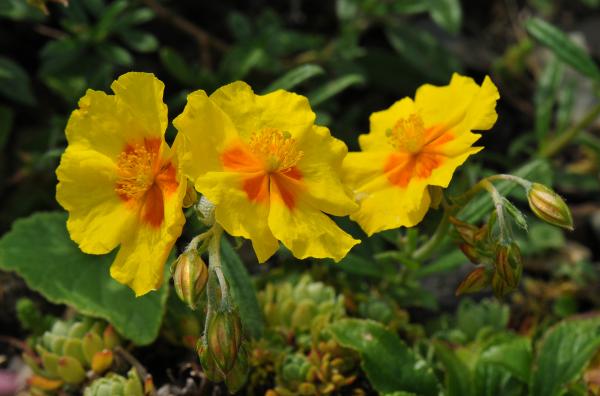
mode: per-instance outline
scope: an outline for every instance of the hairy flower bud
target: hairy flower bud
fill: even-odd
[[[218,366],[224,373],[228,373],[234,365],[242,339],[241,323],[239,315],[234,311],[219,311],[213,315],[208,326],[207,337],[207,343],[208,349]]]
[[[491,280],[491,276],[485,267],[477,267],[466,276],[457,288],[455,293],[457,296],[468,293],[475,293],[481,290],[490,284]]]
[[[247,379],[249,370],[248,357],[248,353],[245,345],[243,343],[240,347],[235,363],[233,367],[227,374],[225,381],[228,390],[231,394],[235,393],[240,390],[245,383]]]
[[[208,226],[212,226],[215,221],[215,207],[206,197],[202,196],[195,207],[197,215],[201,222]]]
[[[569,230],[573,230],[573,222],[570,210],[562,198],[547,186],[537,183],[533,183],[527,193],[527,196],[531,210],[541,219],[553,225],[561,227]]]
[[[472,245],[476,243],[476,235],[479,230],[479,228],[471,224],[461,221],[456,218],[451,216],[449,220],[454,226],[459,235],[463,240],[465,242]]]
[[[174,280],[175,290],[180,299],[186,303],[191,309],[195,309],[199,298],[204,290],[206,286],[208,278],[208,270],[206,265],[196,250],[194,249],[185,252],[180,255],[174,265],[172,275]]]
[[[520,250],[517,244],[513,242],[509,244],[501,244],[497,247],[495,264],[496,268],[496,273],[503,279],[506,284],[506,286],[512,290],[517,287],[522,273],[522,259]]]
[[[204,340],[201,339],[197,345],[197,353],[206,378],[211,381],[217,383],[224,381],[224,375],[221,370],[217,365]]]

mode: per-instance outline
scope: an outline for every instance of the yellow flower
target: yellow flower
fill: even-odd
[[[324,212],[338,216],[347,215],[358,207],[340,181],[341,164],[347,152],[346,144],[330,136],[329,129],[314,124],[315,117],[305,97],[281,90],[262,96],[256,95],[248,85],[242,82],[235,82],[219,89],[208,97],[204,91],[196,91],[188,96],[188,101],[183,113],[175,119],[174,124],[179,132],[176,141],[184,172],[195,184],[196,189],[215,205],[215,220],[231,235],[250,238],[260,263],[265,261],[277,251],[279,239],[297,258],[316,257],[329,257],[340,260],[357,241],[341,230]]]
[[[102,92],[90,90],[79,100],[79,109],[73,112],[66,127],[68,146],[56,171],[59,182],[57,188],[57,200],[69,213],[67,227],[72,238],[86,254],[106,254],[119,245],[119,251],[111,267],[111,274],[117,281],[129,285],[138,296],[161,286],[164,264],[175,241],[181,233],[184,222],[182,203],[186,188],[186,180],[182,179],[177,160],[164,140],[164,133],[168,122],[166,105],[162,101],[164,84],[149,73],[126,73],[110,86],[116,95],[108,95]]]
[[[495,108],[499,93],[492,81],[487,76],[480,87],[470,78],[454,74],[448,86],[439,87],[425,84],[418,89],[414,100],[407,97],[398,101],[386,110],[373,113],[370,118],[370,133],[358,137],[362,152],[348,154],[343,164],[344,182],[354,190],[360,209],[351,216],[370,235],[376,232],[403,226],[412,227],[422,220],[430,206],[431,197],[427,186],[447,187],[455,170],[471,155],[480,151],[483,147],[471,147],[482,135],[472,133],[471,130],[487,130],[493,126],[497,118]]]

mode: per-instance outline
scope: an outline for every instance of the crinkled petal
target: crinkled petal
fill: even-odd
[[[164,271],[164,266],[176,240],[181,234],[185,219],[181,207],[186,188],[185,179],[180,177],[177,189],[174,193],[164,195],[164,218],[162,223],[158,228],[139,220],[135,227],[130,228],[129,232],[123,235],[120,249],[110,269],[112,277],[121,283],[125,284],[132,288],[138,297],[150,291],[158,289],[162,284]]]
[[[167,109],[162,100],[163,84],[151,74],[143,73],[127,73],[114,82],[112,87],[117,95],[108,95],[101,91],[88,90],[79,102],[79,109],[72,112],[65,131],[69,145],[80,145],[85,148],[94,150],[115,159],[122,151],[126,145],[132,141],[139,141],[147,137],[162,137],[167,126]]]
[[[219,88],[209,98],[226,113],[236,127],[242,139],[248,139],[251,134],[266,128],[276,128],[282,131],[288,132],[295,138],[301,138],[303,134],[310,131],[315,120],[315,116],[306,97],[282,90],[278,90],[265,95],[255,95],[251,87],[244,82],[238,81]]]
[[[275,237],[280,240],[297,258],[302,259],[309,257],[322,258],[332,258],[336,261],[341,260],[353,246],[361,242],[354,239],[337,226],[335,222],[322,212],[301,201],[291,210],[284,202],[277,190],[277,184],[273,183],[271,187],[271,205],[268,218],[269,226]]]
[[[188,95],[187,102],[183,112],[172,122],[178,131],[175,143],[184,172],[192,180],[209,171],[217,171],[223,169],[220,154],[231,140],[236,138],[238,134],[236,129],[228,115],[209,98],[204,91],[199,90]]]
[[[324,212],[338,216],[348,215],[359,208],[352,196],[351,192],[341,181],[341,169],[342,163],[347,154],[347,147],[343,142],[331,136],[329,131],[326,127],[315,126],[310,136],[299,143],[299,148],[303,151],[303,156],[298,165],[302,175],[302,183],[305,188],[305,199],[309,201],[312,206]]]
[[[384,230],[397,228],[401,226],[411,227],[419,223],[429,209],[430,197],[427,188],[427,183],[422,179],[412,179],[406,187],[400,187],[391,183],[383,172],[383,163],[387,154],[376,152],[368,152],[364,153],[350,153],[344,162],[344,178],[354,190],[360,208],[349,217],[357,222],[368,235]]]
[[[56,171],[59,182],[57,186],[56,198],[63,208],[69,212],[67,227],[72,238],[86,254],[104,254],[110,252],[119,244],[122,234],[128,230],[135,221],[136,213],[127,208],[115,193],[116,165],[111,159],[104,155],[90,149],[85,149],[80,146],[69,146],[63,155],[59,166]]]
[[[209,172],[196,180],[196,189],[205,195],[207,199],[215,205],[215,214],[216,220],[230,235],[243,237],[251,240],[259,262],[264,262],[274,254],[279,245],[268,226],[269,202],[254,202],[249,199],[247,194],[243,189],[243,175],[235,172]]]
[[[412,99],[407,97],[396,102],[388,109],[372,113],[370,117],[370,133],[359,136],[359,142],[360,146],[363,151],[391,151],[393,149],[389,142],[388,132],[396,123],[400,119],[409,117],[416,110]]]
[[[131,127],[141,128],[144,136],[163,136],[168,123],[167,107],[163,102],[164,83],[157,79],[152,73],[130,72],[121,76],[111,84],[111,88],[115,93],[118,100],[129,112],[133,122]]]
[[[445,125],[456,134],[467,132],[473,130],[486,130],[491,128],[497,120],[496,103],[500,96],[497,88],[487,75],[480,87],[473,79],[454,73],[449,85],[440,87],[427,84],[420,87],[416,92],[415,103],[420,115],[422,116],[426,126],[432,126]]]

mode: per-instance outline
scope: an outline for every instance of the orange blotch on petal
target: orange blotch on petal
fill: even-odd
[[[161,158],[161,152],[162,138],[146,139],[141,143],[130,143],[126,145],[117,160],[117,173],[118,177],[115,187],[115,192],[125,203],[133,209],[141,207],[140,217],[141,221],[154,227],[160,227],[164,219],[164,203],[165,195],[169,195],[175,192],[179,184],[176,174],[176,170],[172,163]]]

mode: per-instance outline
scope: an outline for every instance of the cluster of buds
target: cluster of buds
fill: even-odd
[[[56,321],[51,329],[38,338],[34,347],[36,355],[25,353],[22,357],[34,373],[29,379],[30,393],[34,395],[46,395],[58,392],[65,387],[76,387],[83,383],[88,377],[88,371],[90,376],[103,375],[113,364],[114,357],[113,349],[120,345],[120,338],[112,327],[101,321],[94,321],[87,318],[81,321],[66,322],[62,321]]]
[[[224,309],[214,312],[210,317],[204,337],[199,340],[197,347],[198,356],[206,377],[211,381],[218,383],[224,381],[229,391],[234,394],[243,386],[247,378],[249,369],[248,360],[248,352],[246,344],[243,340],[241,320],[237,312],[233,310]]]
[[[492,232],[497,217],[500,221],[500,216],[504,216],[504,207],[517,218],[522,219],[517,223],[526,223],[522,215],[507,199],[497,201],[497,212],[490,216],[490,221],[484,226],[479,228],[454,218],[449,218],[462,240],[460,248],[471,262],[479,266],[469,273],[456,290],[456,295],[477,292],[491,284],[495,295],[500,298],[512,291],[518,286],[522,274],[523,268],[521,253],[518,246],[512,239],[510,228],[503,222],[498,221],[499,237]],[[548,187],[539,183],[533,183],[519,178],[519,182],[525,188],[529,205],[534,214],[541,219],[550,224],[573,231],[573,221],[569,208],[561,197]]]
[[[500,299],[518,286],[522,274],[523,266],[522,259],[519,247],[515,242],[506,242],[495,237],[490,230],[493,228],[495,216],[491,216],[491,221],[481,227],[477,227],[454,218],[450,219],[461,239],[460,248],[467,258],[478,266],[468,274],[455,291],[457,295],[478,292],[491,285],[496,296]]]

